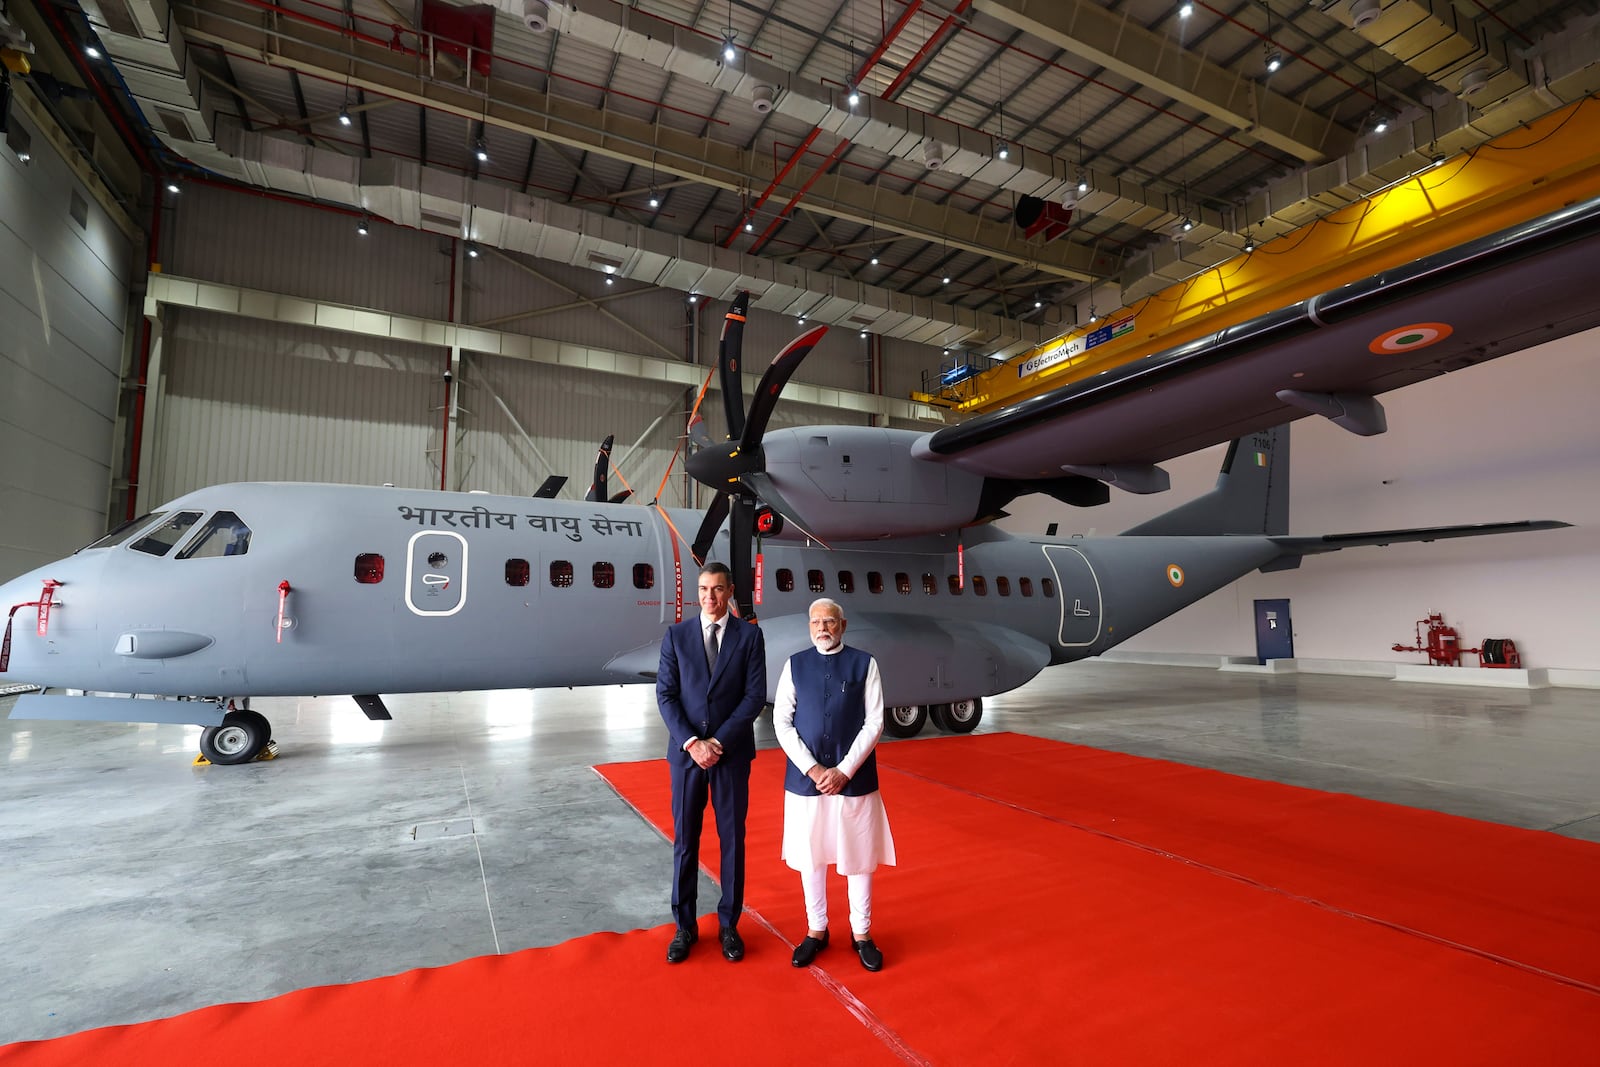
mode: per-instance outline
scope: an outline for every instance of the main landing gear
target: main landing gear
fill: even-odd
[[[909,738],[919,734],[930,719],[940,729],[946,732],[963,734],[972,732],[982,720],[982,702],[979,697],[950,703],[922,706],[885,707],[885,732],[895,738]]]
[[[269,721],[262,715],[249,709],[247,699],[244,708],[238,708],[233,700],[228,702],[228,710],[220,725],[203,728],[199,742],[202,758],[214,765],[238,765],[260,758],[271,758],[275,753]]]

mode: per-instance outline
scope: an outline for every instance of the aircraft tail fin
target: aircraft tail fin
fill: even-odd
[[[1124,535],[1147,536],[1286,535],[1288,530],[1289,480],[1289,429],[1287,425],[1236,439],[1230,445],[1214,490],[1125,531]]]

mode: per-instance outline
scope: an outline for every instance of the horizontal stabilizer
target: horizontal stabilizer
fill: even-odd
[[[1525,520],[1523,521],[1419,528],[1373,532],[1301,537],[1278,536],[1270,539],[1289,555],[1300,556],[1330,552],[1352,547],[1377,546],[1411,542],[1428,542],[1436,540],[1565,528],[1572,524],[1553,520]]]

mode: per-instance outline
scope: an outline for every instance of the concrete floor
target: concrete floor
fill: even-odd
[[[348,699],[259,700],[282,750],[278,760],[234,768],[192,768],[197,728],[0,720],[0,946],[0,1044],[153,1018],[221,1002],[260,999],[307,986],[345,982],[557,942],[599,930],[625,930],[666,924],[670,847],[589,769],[593,764],[660,757],[667,743],[648,687],[391,697],[392,723],[368,723]],[[1027,687],[988,702],[981,732],[1008,730],[1600,841],[1600,691],[1567,689],[1526,692],[1321,676],[1250,676],[1198,669],[1087,663],[1047,671]],[[757,738],[773,746],[769,719]],[[717,898],[708,881],[700,900]]]

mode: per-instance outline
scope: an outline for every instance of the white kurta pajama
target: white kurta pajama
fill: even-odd
[[[831,864],[843,875],[868,874],[880,864],[895,865],[894,845],[880,791],[860,796],[803,796],[786,791],[782,858],[792,868],[803,873],[824,869]],[[776,690],[774,705],[774,726],[779,743],[789,760],[804,773],[819,763],[795,730],[796,694],[789,663],[785,662]],[[875,661],[869,668],[865,686],[866,722],[837,768],[848,777],[854,777],[877,743],[883,728],[883,704],[881,680]],[[843,645],[823,655],[834,655]]]

